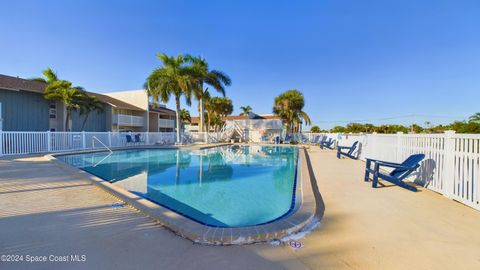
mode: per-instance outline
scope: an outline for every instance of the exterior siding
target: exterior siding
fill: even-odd
[[[107,126],[107,111],[110,106],[108,105],[104,105],[104,112],[100,113],[92,111],[88,117],[84,130],[84,131],[95,132],[105,132],[111,130]],[[72,112],[72,131],[82,131],[81,129],[83,122],[85,118],[85,115],[80,115],[79,110]]]
[[[3,131],[45,131],[49,130],[49,106],[50,102],[44,99],[42,94],[24,91],[13,91],[0,89],[0,101],[2,105]]]

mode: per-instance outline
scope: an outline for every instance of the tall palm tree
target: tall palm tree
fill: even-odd
[[[80,108],[80,101],[83,95],[84,95],[82,87],[72,87],[72,83],[68,81],[62,80],[58,80],[49,84],[46,89],[44,95],[45,99],[52,101],[61,101],[64,105],[66,110],[65,127],[65,131],[70,131],[69,122],[73,111]]]
[[[240,116],[247,116],[252,112],[252,108],[248,105],[246,106],[242,106],[239,108],[243,111],[240,114]]]
[[[218,92],[225,96],[225,86],[231,86],[231,81],[230,77],[223,72],[218,70],[210,70],[207,61],[203,58],[199,56],[186,55],[186,61],[190,63],[190,74],[195,78],[194,94],[195,98],[199,101],[199,130],[204,132],[204,114],[205,108],[204,104],[205,100],[205,94],[208,90],[208,88],[204,89],[205,84],[210,86]]]
[[[162,62],[162,66],[153,70],[151,74],[148,77],[145,84],[145,88],[149,96],[151,96],[156,104],[160,100],[165,103],[169,101],[171,95],[174,96],[176,105],[177,143],[181,143],[181,138],[180,133],[182,124],[181,121],[181,113],[180,100],[181,96],[185,96],[187,105],[191,105],[191,96],[193,81],[191,75],[186,67],[186,61],[184,56],[180,54],[176,57],[167,55],[163,53],[161,54],[157,54],[157,58]]]
[[[305,103],[303,94],[298,91],[294,89],[285,92],[276,97],[274,103],[273,112],[282,119],[287,128],[287,133],[298,132],[302,123],[304,123],[309,126],[311,123],[309,116],[303,110]]]
[[[85,116],[82,124],[81,129],[83,131],[85,127],[88,118],[91,112],[103,113],[104,109],[104,105],[98,98],[94,96],[90,96],[86,94],[83,94],[80,99],[79,106],[80,111],[80,115],[84,115]]]

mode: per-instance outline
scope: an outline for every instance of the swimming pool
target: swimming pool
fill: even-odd
[[[198,150],[178,149],[143,149],[121,150],[111,153],[101,152],[56,156],[60,160],[85,171],[113,184],[180,214],[195,221],[208,226],[229,228],[266,224],[289,214],[295,206],[295,195],[298,151],[297,147],[277,146],[223,146]]]

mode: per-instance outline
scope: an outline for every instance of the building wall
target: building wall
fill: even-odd
[[[44,99],[42,94],[25,91],[16,91],[0,89],[0,101],[2,105],[3,131],[45,131],[49,130],[49,106],[50,102]]]
[[[159,130],[158,122],[159,118],[159,114],[158,113],[150,112],[149,115],[149,132],[158,132]]]
[[[110,96],[114,98],[133,105],[142,109],[147,110],[148,110],[148,96],[145,90],[132,90],[128,91],[116,92],[105,93],[103,94]]]
[[[110,128],[107,127],[107,109],[111,106],[106,104],[104,106],[104,111],[100,113],[93,111],[89,114],[83,131],[98,132],[103,132],[110,131]],[[72,113],[72,131],[82,131],[82,127],[84,119],[85,119],[85,115],[80,115],[80,112],[77,110]]]

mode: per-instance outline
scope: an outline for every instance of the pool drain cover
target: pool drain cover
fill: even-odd
[[[303,244],[300,242],[295,240],[291,240],[290,242],[289,240],[289,244],[291,248],[295,250],[303,248]]]
[[[118,203],[114,203],[110,206],[113,208],[120,208],[124,207],[124,204],[120,203],[116,202]]]

